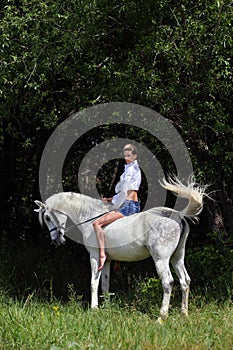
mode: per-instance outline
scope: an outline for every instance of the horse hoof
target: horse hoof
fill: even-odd
[[[165,320],[166,319],[164,319],[160,317],[158,317],[158,320],[157,318],[156,323],[161,324],[163,324]]]
[[[94,311],[98,311],[99,309],[97,305],[96,306],[92,306],[91,309],[92,310]]]

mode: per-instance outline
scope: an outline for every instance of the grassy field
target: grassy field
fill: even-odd
[[[19,349],[24,350],[44,349],[48,350],[83,349],[115,349],[149,350],[163,349],[176,350],[233,349],[233,334],[232,330],[233,318],[233,306],[230,301],[218,305],[213,302],[207,303],[193,299],[190,303],[190,314],[188,319],[182,318],[177,307],[171,308],[170,317],[161,324],[156,323],[158,309],[141,312],[133,306],[124,305],[118,301],[109,304],[107,299],[103,301],[99,310],[95,311],[85,308],[79,300],[74,300],[64,303],[53,300],[49,302],[38,301],[37,297],[29,296],[25,301],[16,301],[2,293],[0,297],[0,350],[7,350]]]

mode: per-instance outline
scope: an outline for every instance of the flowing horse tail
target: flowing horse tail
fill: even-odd
[[[190,176],[186,187],[178,178],[174,176],[175,177],[169,177],[167,182],[165,177],[160,183],[162,187],[174,193],[179,197],[188,199],[189,203],[188,203],[187,207],[180,212],[181,215],[186,217],[193,221],[198,221],[198,216],[201,212],[203,208],[203,197],[208,196],[205,192],[208,185],[198,185],[195,180],[194,176]]]

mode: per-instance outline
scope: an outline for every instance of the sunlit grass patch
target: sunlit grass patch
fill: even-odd
[[[233,309],[231,302],[226,302],[220,305],[216,303],[204,303],[200,306],[199,302],[195,303],[195,298],[192,298],[189,317],[186,319],[181,316],[178,307],[172,308],[168,319],[162,325],[156,322],[157,315],[140,311],[133,305],[123,307],[116,301],[103,303],[99,310],[84,309],[81,302],[73,300],[67,303],[63,303],[56,300],[52,302],[39,302],[34,295],[29,302],[14,300],[2,295],[0,299],[0,350],[16,350],[44,349],[53,350],[76,349],[100,349],[113,350],[117,349],[148,350],[164,349],[175,350],[179,349],[186,350],[199,350],[212,349],[217,350],[232,349],[233,337],[232,333]]]

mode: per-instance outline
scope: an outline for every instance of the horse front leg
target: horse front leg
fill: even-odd
[[[109,292],[110,276],[110,269],[111,261],[106,261],[102,269],[101,278],[101,289],[103,293],[105,293]]]
[[[91,270],[91,308],[94,309],[98,308],[98,290],[101,271],[98,271],[98,260],[99,262],[98,256],[92,256],[91,254],[90,258]]]

